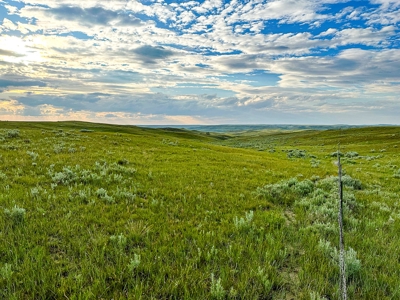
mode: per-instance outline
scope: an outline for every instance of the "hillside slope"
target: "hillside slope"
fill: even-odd
[[[398,258],[400,219],[400,152],[400,127],[386,127],[320,131],[268,132],[234,135],[208,134],[183,130],[153,129],[78,122],[36,123],[0,122],[0,239],[0,298],[9,299],[111,299],[336,299],[338,283],[337,251],[337,209],[335,157],[331,155],[340,145],[345,173],[345,222],[349,294],[349,299],[395,299],[400,297],[398,285],[400,262]]]

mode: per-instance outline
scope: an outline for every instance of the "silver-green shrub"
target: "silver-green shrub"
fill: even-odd
[[[9,129],[11,130],[6,130],[5,132],[5,136],[8,138],[15,138],[20,136],[20,131],[17,129]]]
[[[141,262],[141,256],[137,254],[134,254],[134,258],[130,260],[130,263],[128,265],[128,269],[131,273],[132,272],[139,267],[139,266]]]
[[[222,299],[224,298],[226,293],[221,283],[221,279],[219,278],[216,280],[213,273],[211,275],[211,286],[210,293],[212,298],[215,299]]]
[[[0,274],[3,279],[7,280],[11,279],[12,276],[14,272],[12,270],[12,265],[7,263],[2,267],[0,269]]]
[[[124,249],[127,243],[127,239],[122,233],[118,235],[114,235],[110,236],[110,240],[111,244],[113,244],[117,249],[122,250]]]
[[[24,208],[21,208],[16,205],[11,209],[5,209],[4,212],[7,218],[11,220],[14,224],[20,224],[24,222],[26,211]]]
[[[245,229],[250,228],[254,217],[254,212],[252,211],[250,211],[245,213],[245,217],[243,218],[242,216],[240,219],[237,217],[234,218],[234,224],[237,230],[238,229]]]

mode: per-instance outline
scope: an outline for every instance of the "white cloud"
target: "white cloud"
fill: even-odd
[[[58,1],[50,0],[23,0],[19,1],[29,5],[35,6],[50,7],[67,6],[87,8],[97,7],[101,7],[112,10],[117,10],[124,9],[128,3],[124,0],[103,1],[101,0],[87,0],[83,1],[79,0],[56,0]],[[131,0],[130,3],[139,3],[135,0]]]
[[[321,1],[300,0],[296,1],[292,0],[274,0],[266,3],[260,3],[257,1],[251,1],[245,6],[243,6],[243,10],[233,15],[233,22],[241,20],[251,21],[258,20],[280,20],[281,23],[308,22],[313,22],[319,19],[325,19],[325,16],[317,12],[324,3]]]
[[[204,14],[215,9],[219,10],[222,6],[222,4],[223,4],[221,0],[205,0],[201,5],[193,7],[192,9],[196,12],[200,14]]]
[[[396,8],[396,7],[400,7],[400,1],[398,0],[371,0],[369,1],[373,4],[381,4],[383,9],[387,9],[391,7]]]
[[[385,81],[400,82],[400,74],[398,71],[400,68],[400,50],[369,51],[358,49],[350,49],[342,51],[337,57],[327,57],[286,58],[277,60],[271,69],[272,72],[283,74],[279,83],[283,87],[325,87],[349,89],[356,88],[362,91],[364,86],[379,81]]]
[[[180,23],[187,24],[192,22],[196,17],[191,11],[185,11],[180,14],[178,23]]]
[[[381,44],[385,44],[387,38],[394,35],[397,29],[393,26],[385,26],[381,30],[377,30],[373,28],[353,28],[345,29],[336,32],[333,42],[337,43],[338,45],[361,44],[371,46],[378,46]]]
[[[18,8],[14,6],[10,5],[6,5],[8,4],[4,5],[4,6],[7,10],[9,14],[16,14],[18,12]]]
[[[390,24],[397,25],[400,21],[400,1],[396,0],[374,0],[370,3],[376,4],[380,4],[380,7],[378,9],[368,12],[364,13],[362,16],[366,21],[367,24],[373,24],[392,25]]]
[[[2,23],[1,27],[3,31],[16,30],[18,27],[15,23],[10,20],[6,18],[4,18]]]
[[[1,100],[0,98],[0,115],[11,114],[15,114],[20,113],[24,110],[24,106],[19,103],[15,100]]]
[[[395,96],[400,79],[398,74],[400,57],[398,49],[390,50],[398,39],[399,6],[397,1],[374,1],[380,8],[372,9],[364,7],[346,8],[336,14],[329,14],[328,4],[347,1],[324,0],[280,0],[262,1],[256,0],[223,2],[218,0],[176,2],[168,5],[163,1],[121,1],[29,0],[19,12],[12,8],[26,22],[14,22],[5,17],[0,29],[0,78],[3,92],[0,99],[16,99],[2,106],[19,108],[12,113],[35,113],[47,118],[80,117],[89,120],[117,121],[116,116],[123,122],[132,122],[136,118],[142,122],[200,122],[200,117],[211,122],[217,117],[224,120],[243,118],[262,120],[265,112],[270,119],[283,114],[338,112],[336,104],[341,104],[340,113],[350,113],[358,109],[363,112],[378,110],[384,114],[377,95],[395,107]],[[256,83],[246,78],[235,79],[236,74],[246,74],[256,70],[279,74],[278,82],[265,82],[259,78]],[[336,22],[337,27],[327,28],[317,35],[315,28],[325,21]],[[11,37],[6,33],[10,30],[20,31],[21,35]],[[353,26],[353,20],[370,24]],[[356,49],[359,44],[373,49],[369,50]],[[27,78],[15,78],[16,74],[25,74]],[[324,56],[326,50],[330,56]],[[361,100],[367,94],[367,100]]]
[[[336,33],[337,31],[337,29],[333,28],[329,28],[329,29],[323,32],[316,36],[317,37],[323,37],[332,35]]]

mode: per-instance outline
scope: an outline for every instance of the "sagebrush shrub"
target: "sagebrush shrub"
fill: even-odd
[[[117,249],[122,250],[124,249],[127,243],[127,239],[122,233],[118,235],[114,235],[110,236],[110,241]]]
[[[101,188],[100,187],[97,191],[96,189],[96,195],[100,198],[102,198],[106,196],[107,195],[107,191],[105,189]]]
[[[3,181],[7,179],[7,175],[4,173],[0,171],[0,181]]]
[[[131,259],[129,264],[128,265],[128,269],[131,273],[132,272],[139,267],[139,266],[141,262],[141,256],[135,253],[133,259]]]
[[[315,292],[310,292],[310,300],[327,300],[327,298],[323,297],[321,297],[319,293]]]
[[[350,247],[349,249],[345,251],[345,259],[346,277],[351,278],[358,274],[361,268],[361,261],[357,257],[357,253],[354,249]],[[318,244],[318,247],[325,256],[330,258],[335,265],[338,265],[340,256],[339,250],[335,247],[333,247],[329,241],[323,240],[321,239]]]
[[[271,291],[272,287],[272,282],[268,279],[268,275],[266,273],[264,269],[259,266],[257,272],[257,276],[259,279],[262,285],[264,290],[264,294],[268,294]]]
[[[9,129],[11,130],[6,130],[5,135],[8,138],[15,138],[20,136],[20,131],[17,129]]]
[[[7,263],[2,267],[0,269],[0,274],[3,279],[7,280],[11,279],[12,276],[14,272],[12,270],[12,265]]]
[[[221,283],[221,278],[219,278],[216,280],[213,273],[211,275],[211,286],[210,293],[212,298],[215,299],[222,299],[224,298],[226,293]]]
[[[27,151],[27,153],[31,158],[34,162],[37,158],[39,156],[37,155],[39,154],[32,151]]]
[[[16,205],[11,209],[12,210],[6,209],[4,211],[5,215],[15,224],[20,224],[24,222],[26,211],[24,208],[21,208]]]
[[[347,158],[351,158],[358,157],[359,155],[359,153],[354,151],[350,151],[348,152],[347,152],[343,155]]]
[[[361,190],[362,188],[362,184],[360,180],[352,178],[352,177],[348,175],[344,175],[343,177],[342,175],[342,181],[343,185],[344,185],[351,188],[355,190]]]
[[[346,274],[348,278],[351,278],[358,274],[361,268],[361,262],[358,258],[357,260],[357,253],[353,248],[349,248],[346,252],[345,254]]]
[[[245,229],[251,227],[251,224],[254,217],[254,212],[252,211],[250,211],[245,213],[245,218],[241,217],[240,219],[237,217],[234,218],[234,224],[237,230],[238,229]]]
[[[288,158],[306,158],[307,156],[307,152],[305,150],[293,149],[292,150],[288,150],[287,155]]]
[[[337,151],[333,152],[329,155],[332,157],[337,157],[339,155],[341,157],[345,156],[344,155],[341,151]]]

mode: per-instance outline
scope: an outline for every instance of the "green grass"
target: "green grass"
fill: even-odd
[[[234,134],[207,134],[182,130],[166,130],[78,122],[34,123],[0,122],[0,284],[0,299],[334,299],[338,298],[339,271],[337,261],[338,242],[336,185],[335,178],[337,171],[332,155],[340,141],[345,179],[345,239],[347,251],[349,299],[400,299],[398,280],[400,274],[400,262],[398,258],[400,221],[400,151],[400,127],[386,127],[317,131],[268,131]]]

